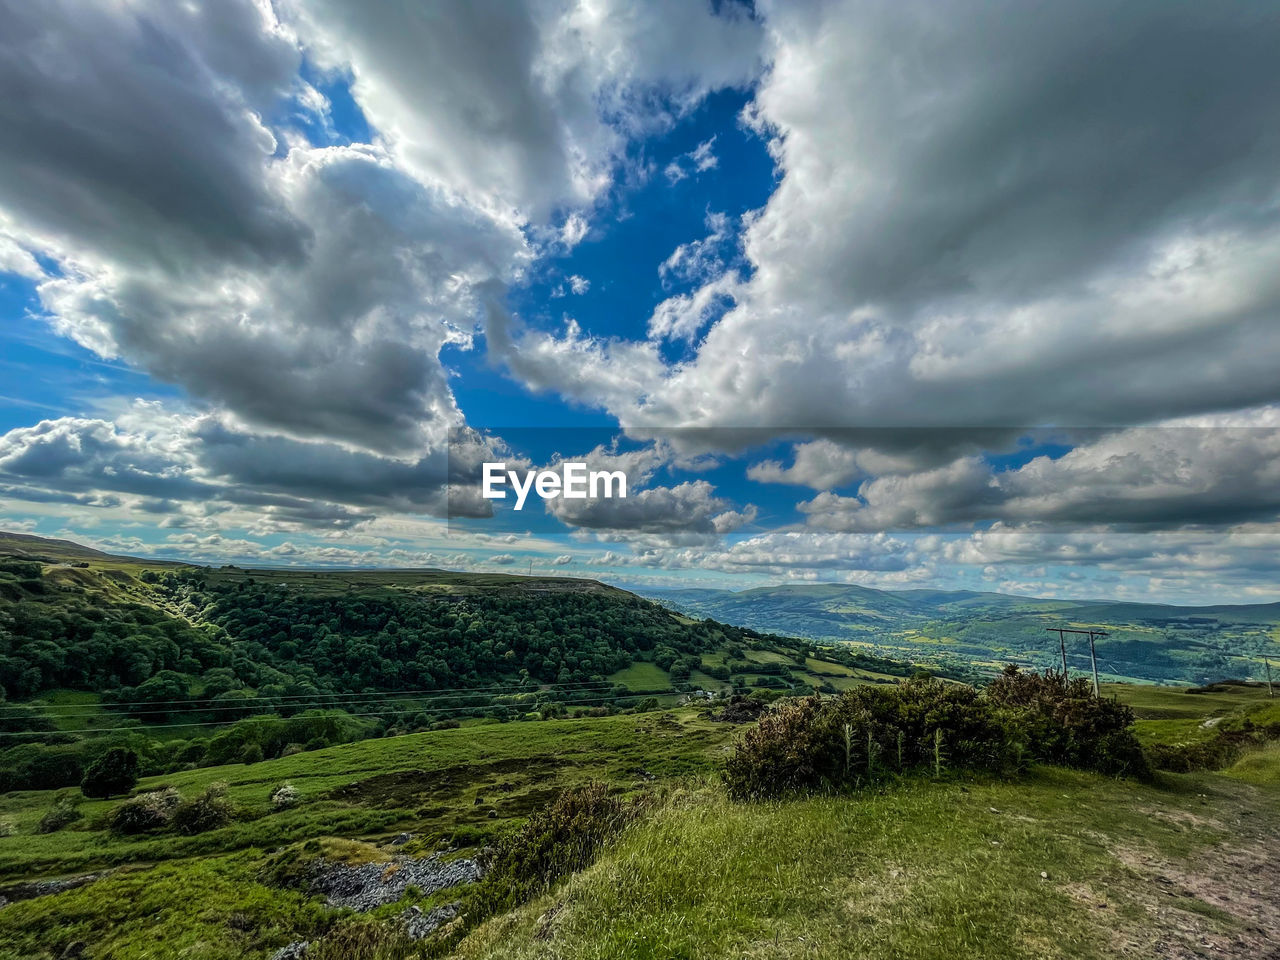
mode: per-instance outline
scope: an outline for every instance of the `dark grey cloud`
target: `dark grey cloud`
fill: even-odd
[[[798,506],[812,528],[847,531],[907,530],[995,523],[1065,529],[1106,526],[1114,530],[1233,526],[1250,521],[1273,521],[1280,517],[1280,435],[1274,408],[1246,417],[1217,418],[1222,422],[1131,429],[1083,438],[1068,452],[1055,457],[1041,455],[1020,466],[1002,470],[981,456],[964,457],[942,466],[910,472],[885,473],[862,481],[853,497],[826,491]]]
[[[263,174],[276,141],[257,118],[289,94],[300,64],[300,54],[284,35],[270,33],[259,6],[247,0],[231,0],[205,5],[158,3],[123,7],[51,0],[38,3],[0,1],[0,91],[0,122],[6,133],[0,155],[0,203],[35,232],[113,250],[119,255],[176,270],[199,269],[199,260],[209,257],[241,263],[269,263],[301,257],[310,232],[271,189]]]

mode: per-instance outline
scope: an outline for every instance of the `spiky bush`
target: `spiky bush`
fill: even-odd
[[[112,832],[128,835],[163,829],[170,825],[175,810],[182,801],[181,795],[174,788],[165,788],[161,790],[144,793],[124,801],[112,810],[108,818],[108,824]]]
[[[935,764],[943,751],[949,766],[1001,769],[1010,759],[1005,733],[974,689],[922,676],[894,687],[860,686],[834,698],[811,697],[778,705],[740,740],[726,765],[725,778],[730,794],[738,799],[776,797],[799,792],[857,786],[919,767]]]
[[[1006,773],[1030,759],[1117,775],[1145,776],[1149,768],[1131,728],[1133,712],[1118,702],[1093,698],[1086,683],[1065,684],[1055,675],[1022,674],[1011,666],[985,692],[923,676],[892,686],[858,686],[836,697],[795,700],[779,704],[737,743],[723,773],[731,796],[737,799],[772,798],[794,793],[855,787],[915,770],[971,770]]]
[[[296,788],[287,782],[281,784],[273,790],[270,796],[270,801],[273,807],[278,810],[285,809],[292,806],[298,802],[300,795]]]
[[[230,823],[234,817],[234,808],[227,794],[227,786],[223,782],[210,785],[199,797],[183,802],[176,806],[172,813],[171,824],[174,830],[181,834],[192,835],[223,827]]]
[[[37,832],[43,834],[52,833],[62,829],[75,821],[82,819],[83,815],[69,796],[60,796],[55,801],[53,805],[41,818],[37,827]]]
[[[506,908],[522,902],[552,885],[559,879],[590,864],[603,843],[619,831],[636,815],[637,807],[610,795],[607,784],[593,782],[563,793],[548,807],[529,818],[522,827],[503,836],[485,858],[485,876],[477,900],[486,911]]]
[[[985,692],[1011,737],[1021,743],[1029,756],[1035,760],[1120,776],[1147,777],[1151,773],[1148,761],[1132,730],[1134,715],[1130,707],[1114,699],[1093,697],[1090,681],[1082,677],[1068,679],[1053,671],[1038,673],[1020,671],[1016,665],[1009,665]]]

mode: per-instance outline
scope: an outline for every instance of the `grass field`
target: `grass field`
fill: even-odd
[[[1153,935],[1144,886],[1151,880],[1142,863],[1193,859],[1232,835],[1229,823],[1238,816],[1276,817],[1276,796],[1217,778],[1179,778],[1162,787],[1148,787],[1046,768],[1021,783],[913,784],[854,800],[829,798],[763,805],[731,804],[713,784],[678,792],[658,814],[635,827],[604,859],[550,895],[475,932],[460,954],[478,960],[553,958],[848,958],[1099,958],[1143,954]],[[1199,935],[1229,937],[1245,923],[1195,895],[1183,895],[1161,906],[1191,919]]]
[[[473,849],[575,784],[602,779],[623,796],[651,794],[655,804],[587,869],[524,907],[484,923],[462,941],[457,956],[471,958],[911,958],[1100,958],[1120,953],[1183,960],[1182,939],[1221,945],[1253,943],[1233,904],[1258,908],[1230,884],[1280,865],[1237,858],[1275,855],[1280,828],[1280,751],[1273,746],[1250,752],[1221,774],[1165,775],[1147,786],[1048,767],[1019,780],[918,778],[852,795],[749,805],[728,801],[716,775],[725,752],[742,728],[707,720],[690,707],[661,713],[475,726],[358,742],[257,763],[200,769],[144,780],[139,791],[173,786],[189,797],[220,780],[243,813],[231,826],[187,838],[164,833],[122,838],[105,830],[104,817],[119,801],[83,801],[83,820],[54,834],[34,832],[56,793],[36,791],[0,795],[0,815],[16,832],[0,839],[0,883],[106,869],[108,875],[79,889],[12,903],[0,910],[0,957],[53,958],[79,940],[87,958],[224,960],[266,957],[289,941],[319,937],[341,917],[313,897],[268,881],[268,865],[309,841],[374,859],[453,847]],[[1111,688],[1151,724],[1192,724],[1261,702],[1254,687],[1197,695],[1173,688]],[[273,812],[268,795],[286,780],[302,795],[297,807]],[[1167,889],[1156,877],[1194,877],[1209,871],[1216,887],[1183,878]],[[417,838],[402,849],[385,846],[401,830]],[[380,909],[374,917],[393,918],[403,903]],[[429,907],[448,893],[416,901]]]
[[[1224,686],[1220,692],[1188,692],[1195,688],[1128,684],[1102,684],[1103,696],[1114,696],[1131,707],[1137,718],[1135,732],[1143,743],[1188,743],[1210,738],[1217,720],[1235,711],[1274,702],[1265,685],[1248,686],[1232,684]]]

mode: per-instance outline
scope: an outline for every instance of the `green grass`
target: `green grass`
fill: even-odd
[[[54,719],[54,725],[59,731],[74,732],[87,728],[113,724],[118,720],[118,715],[110,713],[99,706],[101,699],[100,695],[91,692],[70,690],[49,690],[42,693],[32,704],[46,704],[52,707],[73,707],[77,709],[61,711],[62,715]]]
[[[1280,746],[1250,752],[1222,775],[1163,776],[1156,786],[1043,767],[1021,780],[915,780],[855,795],[765,804],[730,803],[715,777],[728,744],[743,728],[702,720],[700,706],[662,713],[476,726],[353,743],[256,764],[200,769],[144,780],[139,790],[171,784],[188,797],[221,780],[248,818],[199,836],[112,837],[101,820],[120,800],[83,802],[84,820],[50,836],[33,832],[56,792],[38,791],[0,795],[0,817],[16,823],[17,835],[0,839],[0,883],[106,868],[115,872],[81,889],[11,904],[0,911],[0,957],[56,958],[70,942],[85,941],[87,959],[184,957],[199,960],[264,959],[287,941],[317,937],[340,918],[316,899],[265,882],[266,868],[281,847],[313,839],[382,856],[372,846],[403,830],[418,836],[410,851],[477,846],[573,785],[601,778],[623,795],[656,790],[661,798],[587,869],[532,903],[480,926],[461,944],[458,957],[593,960],[612,958],[868,958],[1100,958],[1115,955],[1115,938],[1152,943],[1135,861],[1199,856],[1231,835],[1233,823],[1280,823]],[[1172,905],[1216,931],[1229,930],[1234,920],[1185,893]],[[1124,691],[1158,713],[1181,695],[1209,712],[1222,706],[1178,691]],[[286,779],[301,792],[302,803],[282,813],[269,809],[270,790]],[[1195,716],[1146,723],[1198,723]]]
[[[257,818],[197,837],[116,838],[90,827],[119,801],[84,801],[82,827],[41,836],[33,830],[59,791],[24,791],[0,795],[0,816],[16,823],[18,835],[0,838],[0,880],[63,873],[138,860],[155,861],[331,835],[384,836],[403,829],[445,835],[463,825],[495,829],[524,816],[568,785],[599,778],[628,791],[644,781],[640,772],[669,778],[710,771],[734,728],[698,719],[696,708],[669,713],[475,726],[358,742],[249,765],[226,765],[146,778],[138,786],[139,792],[168,785],[191,797],[215,782],[226,782],[231,799]],[[304,802],[285,812],[269,813],[270,791],[286,780],[298,790]]]
[[[1268,697],[1266,688],[1231,685],[1224,692],[1204,693],[1190,693],[1187,687],[1123,684],[1102,684],[1103,696],[1114,696],[1133,708],[1137,720],[1134,727],[1136,735],[1143,744],[1188,744],[1210,739],[1215,735],[1215,724],[1223,718],[1239,712],[1263,709],[1275,702]]]
[[[1166,790],[1046,768],[1022,783],[916,783],[876,794],[759,805],[730,803],[714,785],[677,793],[661,810],[632,828],[608,855],[549,896],[481,928],[465,941],[459,955],[476,960],[572,960],[775,957],[941,960],[970,956],[993,960],[1034,957],[1099,958],[1115,955],[1114,935],[1121,928],[1143,929],[1147,912],[1124,892],[1132,872],[1113,851],[1138,850],[1162,856],[1184,856],[1223,839],[1223,830],[1210,826],[1192,829],[1164,810],[1198,809],[1205,790],[1223,811],[1262,807],[1274,816],[1275,802],[1203,780],[1179,780]],[[1220,929],[1233,923],[1213,907],[1187,896],[1188,907]]]
[[[1262,703],[1269,699],[1266,686],[1251,686],[1229,685],[1224,692],[1204,693],[1189,693],[1187,687],[1128,684],[1102,684],[1102,691],[1105,696],[1113,695],[1132,707],[1139,719],[1205,719],[1226,714],[1247,705]]]
[[[1274,741],[1247,752],[1231,767],[1224,771],[1223,775],[1230,778],[1259,785],[1280,786],[1280,741]]]
[[[665,689],[671,686],[670,674],[652,662],[639,661],[622,670],[611,674],[608,678],[611,682],[624,684],[630,690],[643,691]]]
[[[202,960],[249,956],[264,957],[294,937],[324,930],[333,920],[318,900],[291,890],[264,885],[258,878],[259,862],[255,855],[214,857],[122,870],[93,884],[65,893],[12,904],[0,913],[0,937],[16,956],[40,956],[43,949],[55,956],[67,945],[78,941],[90,945],[86,956],[130,960],[154,960],[161,957],[181,957]]]

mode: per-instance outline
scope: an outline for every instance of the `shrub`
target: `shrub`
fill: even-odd
[[[297,803],[300,798],[298,791],[290,783],[286,782],[281,784],[272,791],[270,798],[271,805],[278,810],[290,807]]]
[[[234,816],[234,808],[227,794],[227,785],[222,783],[210,784],[201,796],[179,804],[172,810],[171,823],[174,830],[181,834],[192,835],[223,827],[230,823]]]
[[[68,795],[56,799],[53,805],[42,817],[37,827],[37,832],[43,834],[52,833],[62,829],[75,821],[82,819],[83,815]]]
[[[240,759],[244,764],[249,765],[260,762],[264,759],[264,754],[260,745],[256,743],[251,743],[246,745],[241,753]]]
[[[724,775],[731,796],[737,799],[782,795],[814,787],[822,780],[819,767],[834,745],[822,745],[818,731],[818,718],[823,709],[822,701],[817,696],[783,703],[762,717],[757,727],[751,730],[739,741],[727,762]]]
[[[915,769],[953,768],[1005,772],[1027,758],[1116,775],[1146,776],[1148,763],[1130,728],[1134,717],[1129,708],[1115,701],[1093,698],[1084,680],[1064,684],[1058,675],[1023,674],[1011,666],[982,695],[972,688],[919,675],[894,687],[859,686],[831,699],[812,697],[778,705],[738,742],[723,772],[730,795],[737,799],[777,797],[796,792],[854,787]]]
[[[137,783],[139,772],[139,757],[134,751],[124,748],[111,748],[88,767],[81,783],[81,790],[86,797],[102,799],[129,792]]]
[[[987,689],[986,695],[1000,715],[1011,738],[1020,743],[1028,755],[1035,760],[1090,770],[1110,775],[1145,777],[1151,772],[1148,761],[1131,729],[1134,719],[1132,709],[1114,699],[1094,698],[1089,680],[1082,678],[1066,679],[1050,670],[1043,674],[1021,672],[1016,665],[1009,665]]]
[[[520,828],[503,836],[485,859],[486,872],[476,898],[487,912],[508,909],[547,889],[562,877],[587,866],[593,861],[601,845],[634,818],[638,808],[610,795],[604,783],[592,782],[563,793],[548,807],[533,816]]]
[[[1012,759],[1003,730],[975,690],[922,676],[894,687],[858,686],[835,698],[812,697],[782,703],[769,713],[740,740],[726,765],[725,778],[731,796],[740,799],[775,797],[798,792],[856,786],[918,767],[935,766],[944,753],[948,765],[995,770],[1004,768]]]
[[[170,824],[175,810],[182,801],[180,794],[171,787],[160,790],[141,794],[119,804],[109,815],[108,826],[113,833],[131,835],[165,828]]]

